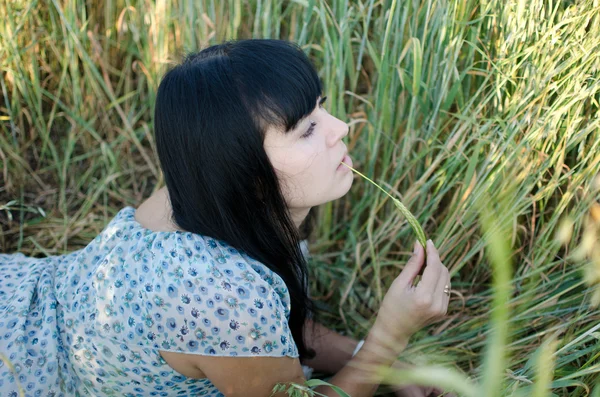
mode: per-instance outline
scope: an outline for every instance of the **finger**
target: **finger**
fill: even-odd
[[[434,261],[440,264],[442,263],[438,252],[433,243],[431,239],[427,241],[427,249],[428,265],[432,261]]]
[[[445,279],[447,280],[445,285],[449,286],[448,287],[448,294],[444,293],[443,295],[444,301],[443,311],[444,315],[446,315],[448,311],[449,302],[450,298],[451,282],[449,271]]]
[[[423,277],[417,286],[417,291],[433,298],[434,298],[437,284],[440,277],[441,276],[442,266],[432,241],[428,239],[427,244],[427,264],[423,273]]]
[[[404,268],[397,278],[397,282],[401,283],[404,286],[411,286],[414,279],[419,273],[424,262],[424,250],[422,246],[416,241],[414,247],[413,255],[407,262]]]
[[[437,312],[442,314],[446,312],[449,298],[447,294],[444,291],[446,286],[450,287],[449,282],[449,274],[447,269],[442,265],[441,275],[438,280],[434,294],[434,298],[433,309]]]

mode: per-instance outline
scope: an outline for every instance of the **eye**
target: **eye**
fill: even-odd
[[[317,123],[311,121],[311,124],[307,131],[300,137],[302,138],[307,138],[312,134]],[[327,98],[327,96],[323,97],[319,100],[319,107],[323,109],[324,109],[322,105],[324,104]]]
[[[311,124],[307,131],[300,137],[303,138],[307,138],[312,134],[317,123],[313,121],[311,121]]]

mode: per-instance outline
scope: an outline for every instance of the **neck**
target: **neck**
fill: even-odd
[[[290,214],[293,221],[297,229],[300,229],[300,227],[306,218],[310,210],[310,206],[309,208],[291,208],[290,210]]]

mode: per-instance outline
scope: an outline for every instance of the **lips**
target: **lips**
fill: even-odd
[[[349,156],[347,151],[346,151],[343,158],[340,161],[337,166],[336,171],[347,171],[348,167],[352,167],[353,165],[351,157]]]
[[[338,164],[342,162],[343,162],[343,161],[347,155],[348,153],[349,152],[345,151],[342,157],[338,163]]]

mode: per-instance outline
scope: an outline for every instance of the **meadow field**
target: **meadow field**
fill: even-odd
[[[19,252],[39,257],[72,251],[86,246],[124,205],[136,206],[164,183],[158,164],[153,135],[153,106],[160,77],[186,54],[229,39],[278,38],[299,43],[316,65],[324,85],[328,111],[351,125],[347,143],[355,168],[404,203],[436,245],[452,277],[452,293],[447,318],[414,334],[402,358],[418,366],[410,373],[390,375],[390,382],[410,378],[460,386],[464,396],[600,396],[600,63],[600,0],[430,0],[401,2],[394,0],[196,0],[106,0],[99,2],[76,0],[1,0],[0,11],[0,253]],[[318,208],[317,225],[310,241],[310,289],[329,327],[358,338],[365,336],[390,284],[406,263],[416,237],[411,226],[386,194],[357,175],[348,195]]]

